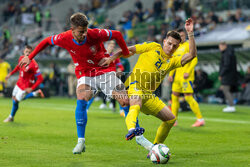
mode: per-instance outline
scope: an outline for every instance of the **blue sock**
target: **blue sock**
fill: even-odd
[[[77,100],[77,104],[75,112],[75,116],[77,128],[77,132],[78,138],[85,138],[85,130],[87,122],[87,113],[86,109],[87,105],[87,101],[83,100]]]
[[[14,117],[18,109],[19,104],[20,103],[15,101],[15,100],[11,100],[13,101],[13,104],[11,112],[11,116]]]
[[[24,98],[24,100],[29,98],[34,97],[34,95],[32,91],[31,93],[27,94]]]
[[[121,111],[122,109],[123,111],[123,107],[119,104],[121,103],[118,103]]]
[[[87,103],[87,109],[88,111],[90,107],[94,100],[94,97],[90,99]]]
[[[127,107],[122,107],[122,110],[123,108],[125,115],[125,119],[129,111],[129,107],[131,106],[125,106]],[[137,117],[136,127],[141,127],[139,125],[139,121]]]
[[[122,107],[122,108],[124,111],[125,117],[126,117],[129,111],[129,107],[131,106],[125,106],[127,107]]]

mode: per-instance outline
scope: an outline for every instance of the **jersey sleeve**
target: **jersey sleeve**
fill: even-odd
[[[155,42],[145,42],[141,44],[136,44],[135,46],[136,50],[136,54],[141,54],[145,52],[147,52],[151,50],[153,50],[159,48],[160,44],[159,44]]]
[[[174,69],[170,71],[169,76],[174,76],[176,69]]]
[[[49,45],[57,45],[61,47],[62,47],[63,39],[63,34],[65,33],[61,33],[61,34],[50,36],[41,41],[32,52],[29,56],[29,58],[30,60],[34,58],[37,54],[43,50]]]
[[[187,65],[186,72],[190,74],[190,72],[194,69],[198,62],[198,60],[197,55],[192,61],[187,64],[185,65]]]
[[[182,66],[181,62],[182,56],[177,56],[175,57],[174,57],[170,59],[169,58],[170,68],[172,71],[174,69]]]
[[[113,30],[103,29],[99,29],[98,35],[101,40],[102,41],[115,40],[116,42],[122,50],[122,54],[125,56],[129,55],[129,51],[127,47],[126,43],[120,31]]]
[[[32,67],[34,71],[34,74],[37,79],[33,86],[31,87],[33,90],[43,82],[43,78],[40,71],[39,67],[35,60],[33,60],[34,62],[33,63],[33,67]]]
[[[41,76],[41,73],[38,65],[36,61],[34,61],[34,67],[33,65],[35,77],[39,76],[40,74]]]
[[[11,71],[9,75],[10,75],[10,76],[14,74],[18,71],[19,71],[19,66],[17,64],[16,67]]]
[[[105,29],[99,29],[99,33],[98,31],[99,35],[98,33],[100,39],[103,41],[106,41],[111,40],[113,34],[111,30]]]
[[[64,40],[64,33],[59,33],[61,34],[54,35],[49,37],[50,41],[49,39],[50,45],[55,45],[62,46],[62,45],[64,42],[63,38]]]

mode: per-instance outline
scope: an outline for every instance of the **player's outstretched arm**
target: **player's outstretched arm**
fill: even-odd
[[[127,57],[126,58],[131,56],[135,54],[136,50],[135,46],[130,46],[129,48],[128,46],[129,54],[125,56],[124,56],[122,50],[118,50],[114,55],[108,58],[103,58],[98,64],[99,66],[108,67],[111,62],[112,62],[118,58],[123,57],[121,56]]]
[[[6,76],[6,80],[7,80],[11,77],[10,76],[14,74],[18,71],[19,71],[19,66],[18,65]]]
[[[125,41],[124,40],[122,35],[121,32],[115,30],[111,30],[112,34],[112,39],[115,39],[117,44],[119,45],[122,50],[123,55],[129,55],[129,52]]]
[[[23,65],[25,65],[25,67],[29,65],[31,61],[38,53],[44,49],[49,45],[50,45],[50,43],[51,37],[48,37],[46,38],[39,43],[29,56],[25,56],[19,63],[19,66],[22,68]]]
[[[194,25],[193,21],[190,17],[187,21],[186,19],[185,28],[188,34],[189,44],[189,53],[186,54],[182,56],[181,63],[183,67],[186,63],[187,63],[191,61],[195,56],[196,58],[197,52],[196,46],[195,42],[193,29]]]
[[[40,85],[43,81],[44,80],[41,74],[35,77],[37,77],[36,83],[35,81],[34,85],[30,88],[32,88],[32,90],[36,89],[36,87]]]

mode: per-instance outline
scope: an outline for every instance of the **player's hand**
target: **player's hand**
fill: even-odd
[[[184,79],[187,79],[189,77],[189,73],[184,73]]]
[[[169,82],[173,82],[173,76],[169,76],[168,79]]]
[[[31,88],[26,88],[25,91],[26,93],[30,93],[34,90]]]
[[[192,19],[190,18],[188,18],[185,23],[185,28],[187,32],[193,32],[193,30],[194,24]]]
[[[10,76],[9,73],[5,78],[7,81],[10,77]]]
[[[21,61],[20,61],[18,65],[19,65],[20,68],[24,67],[22,66],[27,67],[30,63],[31,61],[28,56],[24,56]]]
[[[104,67],[108,67],[113,60],[112,61],[111,57],[107,58],[109,57],[104,57],[106,58],[101,59],[99,63],[97,64],[100,66]]]

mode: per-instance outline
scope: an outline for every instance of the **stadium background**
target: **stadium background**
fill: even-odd
[[[220,54],[218,47],[219,42],[225,41],[230,44],[235,48],[238,62],[237,66],[239,74],[238,81],[239,85],[238,90],[235,94],[235,102],[246,103],[248,99],[242,100],[242,85],[247,85],[246,80],[250,57],[250,23],[250,3],[246,0],[225,0],[218,2],[214,0],[194,0],[190,1],[176,0],[145,0],[141,1],[131,0],[91,0],[93,1],[81,0],[70,1],[64,0],[1,0],[0,16],[0,23],[1,49],[0,56],[10,63],[13,69],[26,43],[34,46],[45,37],[59,33],[65,30],[69,29],[69,18],[71,14],[78,11],[86,14],[89,19],[91,28],[104,28],[121,30],[128,45],[131,45],[145,41],[155,41],[161,43],[167,31],[183,27],[185,19],[189,17],[193,18],[195,22],[195,34],[197,45],[199,62],[195,69],[209,74],[206,85],[199,89],[196,94],[199,101],[217,103],[226,103],[220,96],[216,97],[220,84],[218,77]],[[56,46],[46,48],[36,59],[45,79],[44,84],[40,86],[47,90],[47,95],[58,96],[67,96],[68,85],[67,80],[68,75],[67,66],[70,62],[69,54],[64,50]],[[158,95],[167,100],[170,96],[170,85],[166,80],[158,91]],[[17,78],[17,76],[10,79],[7,86],[9,88],[7,96],[9,96]],[[129,59],[131,67],[133,67],[137,59],[136,55],[135,57]]]

